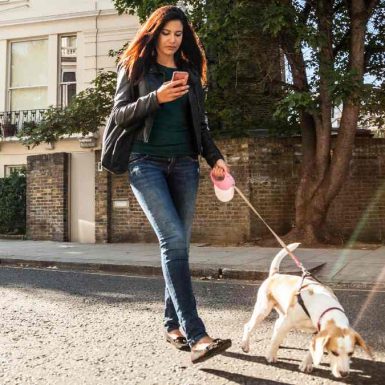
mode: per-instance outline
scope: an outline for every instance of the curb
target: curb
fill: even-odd
[[[93,272],[122,273],[137,275],[162,276],[163,275],[161,266],[141,265],[123,265],[99,263],[86,263],[70,262],[29,260],[9,258],[2,258],[0,261],[0,266],[9,267],[16,267],[25,268],[32,267],[37,268],[54,269]],[[260,281],[268,278],[268,271],[246,270],[242,270],[227,268],[204,267],[190,266],[190,272],[193,277],[198,277],[202,279],[230,279],[241,280]],[[309,272],[315,272],[325,264],[321,264],[313,268],[309,268]],[[298,270],[294,271],[285,271],[285,274],[299,275]]]
[[[52,269],[95,272],[123,273],[137,275],[163,276],[163,275],[161,266],[139,265],[123,265],[100,263],[84,263],[70,262],[29,260],[9,258],[2,258],[0,261],[0,266],[7,267],[15,267],[26,268],[30,267],[39,268]],[[197,277],[218,278],[222,278],[222,269],[194,267],[190,269],[192,276]]]
[[[139,265],[120,265],[114,264],[92,263],[63,262],[57,261],[43,261],[8,258],[0,258],[0,267],[35,268],[49,269],[73,271],[119,273],[142,276],[163,276],[161,266]],[[202,267],[190,266],[191,276],[205,280],[217,279],[224,280],[253,281],[255,282],[262,281],[268,277],[268,271],[246,270],[241,270],[228,268]],[[335,288],[347,290],[353,288],[367,290],[385,290],[385,283],[378,283],[358,281],[331,281],[321,278],[323,284],[331,286]],[[311,273],[314,273],[326,264],[324,263],[308,269]],[[285,274],[300,275],[299,270],[293,271],[284,271]]]
[[[73,271],[119,273],[142,276],[163,276],[161,266],[137,265],[119,265],[113,264],[91,263],[64,262],[54,261],[45,261],[29,260],[9,258],[0,258],[0,267],[35,268],[49,269]],[[191,266],[190,270],[193,277],[203,280],[219,279],[224,280],[252,281],[256,282],[264,280],[268,275],[268,271],[244,270],[240,270],[228,268],[201,267]],[[385,283],[381,283],[358,281],[330,281],[321,277],[323,284],[331,286],[335,288],[348,290],[352,288],[356,289],[371,290],[385,290]],[[314,273],[324,265],[324,264],[308,269],[310,272]],[[294,271],[285,271],[284,274],[299,275],[298,270]]]
[[[26,235],[22,234],[15,235],[5,234],[0,234],[0,239],[11,240],[27,240]]]
[[[54,261],[45,261],[17,259],[10,258],[10,259],[2,258],[4,259],[0,259],[0,266],[9,267],[19,267],[23,268],[30,267],[40,268],[57,269],[80,271],[94,271],[112,272],[116,273],[119,272],[142,275],[157,275],[161,274],[161,268],[156,266],[144,266],[122,265],[109,264],[89,263],[66,262]]]
[[[256,281],[264,280],[268,277],[269,273],[268,271],[246,270],[242,270],[227,268],[222,269],[223,278],[231,279],[248,280],[258,280]],[[308,271],[311,273],[314,273],[323,267],[327,263],[323,262],[312,267],[308,267]],[[284,274],[297,275],[301,275],[301,272],[297,269],[293,270],[285,270],[280,272]]]

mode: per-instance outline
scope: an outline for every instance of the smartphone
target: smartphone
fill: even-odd
[[[185,71],[175,71],[173,72],[172,81],[179,80],[183,79],[184,81],[183,85],[187,85],[188,77],[189,77],[189,73]]]

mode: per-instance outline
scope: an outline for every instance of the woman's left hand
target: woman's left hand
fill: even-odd
[[[214,177],[219,178],[223,178],[225,174],[226,173],[230,173],[230,169],[229,167],[223,159],[218,159],[215,164],[213,168],[213,173]]]

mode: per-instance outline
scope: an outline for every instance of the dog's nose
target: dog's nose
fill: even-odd
[[[342,377],[344,378],[348,376],[349,372],[345,371],[340,371],[341,378]]]

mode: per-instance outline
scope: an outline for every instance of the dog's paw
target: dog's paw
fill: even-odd
[[[279,360],[277,360],[277,356],[270,353],[265,356],[267,357],[265,357],[268,363],[275,363]]]
[[[250,349],[249,342],[245,341],[242,341],[241,347],[243,352],[248,353]]]
[[[305,373],[309,373],[312,372],[313,368],[313,361],[312,356],[309,351],[302,361],[299,366],[299,370]]]
[[[304,360],[299,366],[299,370],[305,373],[311,373],[313,369],[313,366],[311,362],[310,363],[306,360]]]

